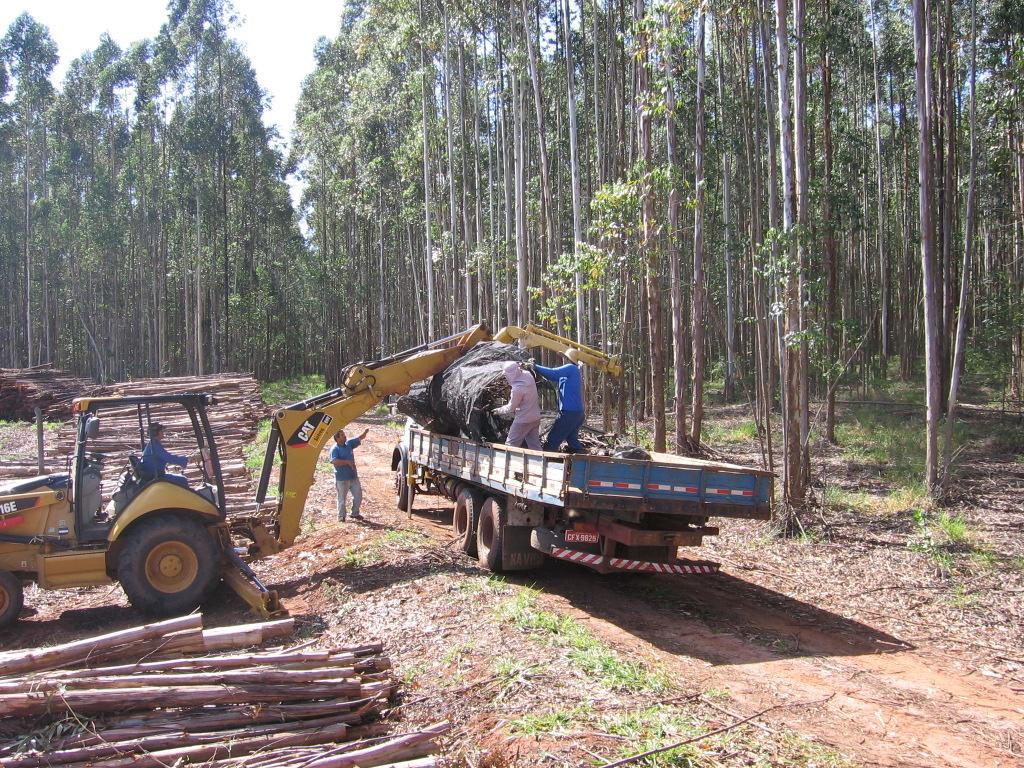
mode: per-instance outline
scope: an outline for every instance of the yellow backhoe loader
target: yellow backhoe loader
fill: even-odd
[[[82,587],[119,581],[133,605],[149,614],[175,615],[195,608],[222,578],[263,617],[283,613],[276,593],[262,584],[248,563],[291,546],[300,531],[301,516],[325,442],[336,432],[390,396],[405,394],[412,384],[440,372],[477,343],[493,337],[482,324],[463,332],[375,362],[350,365],[340,387],[274,412],[256,497],[257,511],[250,516],[228,515],[218,453],[206,410],[217,405],[214,397],[201,393],[153,396],[84,398],[75,401],[76,444],[66,472],[18,481],[0,488],[0,628],[16,619],[22,607],[22,583],[31,580],[44,588]],[[197,484],[186,488],[161,476],[148,475],[134,455],[122,474],[110,501],[103,505],[101,487],[105,456],[91,448],[102,434],[104,414],[134,409],[138,417],[141,447],[156,407],[183,411],[192,427],[201,476]],[[503,328],[493,339],[562,352],[575,348],[580,360],[614,374],[621,370],[617,359],[533,326]],[[277,498],[266,499],[276,457],[280,459]]]

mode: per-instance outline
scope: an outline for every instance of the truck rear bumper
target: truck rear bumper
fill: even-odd
[[[531,547],[552,557],[585,566],[600,573],[629,572],[645,572],[686,575],[718,573],[721,564],[712,561],[675,559],[668,561],[651,561],[637,560],[608,556],[603,554],[567,548],[549,531],[543,528],[535,528],[531,535]]]

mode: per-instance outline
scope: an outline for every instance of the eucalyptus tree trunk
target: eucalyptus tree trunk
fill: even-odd
[[[946,394],[945,385],[950,375],[953,331],[954,293],[953,262],[954,210],[956,206],[957,192],[955,177],[956,153],[956,112],[954,97],[956,73],[953,64],[953,49],[956,43],[953,39],[952,0],[944,0],[943,64],[944,72],[941,113],[945,146],[941,219],[942,254],[937,279],[941,281],[942,293],[938,298],[942,301],[942,330],[940,354],[942,380],[939,385],[940,398],[945,399]],[[936,154],[944,150],[936,142]],[[941,402],[940,409],[945,407],[947,403]]]
[[[460,269],[464,270],[466,283],[463,287],[466,302],[470,301],[469,280],[469,272],[464,258],[460,261],[460,255],[464,254],[464,243],[458,235],[458,210],[456,202],[456,184],[454,168],[454,143],[451,101],[451,63],[449,45],[450,30],[446,4],[442,4],[444,41],[443,50],[444,66],[443,70],[444,87],[442,92],[447,146],[447,169],[449,200],[449,233],[453,271],[453,280],[451,300],[454,306],[457,299],[455,276]],[[460,325],[455,321],[454,326]],[[467,316],[469,310],[467,305]]]
[[[835,443],[835,420],[836,386],[833,380],[837,374],[831,372],[837,364],[838,351],[836,341],[836,241],[832,210],[833,163],[832,116],[832,58],[828,34],[822,36],[822,100],[824,183],[822,201],[822,223],[824,230],[825,307],[824,316],[825,363],[829,366],[829,372],[826,376],[825,439],[830,443]],[[831,27],[831,9],[830,0],[824,0],[825,25],[827,29]],[[879,184],[881,184],[881,168],[879,174]]]
[[[794,55],[794,120],[795,136],[794,140],[797,201],[798,249],[797,272],[798,302],[799,363],[797,368],[799,399],[799,443],[801,474],[799,481],[799,499],[802,500],[810,470],[809,461],[809,401],[808,380],[809,358],[808,341],[805,333],[807,305],[805,278],[808,259],[807,253],[810,236],[810,213],[808,147],[810,139],[807,128],[806,21],[806,0],[795,0],[794,13],[794,33],[796,44]]]
[[[575,84],[575,73],[572,47],[569,0],[562,0],[562,16],[566,66],[566,76],[568,104],[571,184],[573,219],[574,253],[578,256],[580,244],[583,240],[580,186],[580,170],[577,131],[577,108]],[[575,299],[576,337],[579,342],[583,343],[584,323],[584,300],[580,268],[577,264],[574,275]]]
[[[976,130],[977,125],[975,96],[977,67],[976,52],[977,39],[976,20],[976,0],[971,1],[971,63],[969,85],[969,138],[970,152],[968,190],[963,258],[962,259],[958,315],[943,442],[942,473],[941,478],[943,485],[948,487],[952,457],[953,431],[956,417],[958,390],[963,367],[968,303],[976,224],[976,181],[978,156]]]
[[[677,153],[676,99],[674,71],[674,49],[670,42],[665,49],[662,62],[665,76],[666,120],[666,148],[670,178],[668,205],[668,225],[667,240],[669,263],[674,386],[674,444],[677,453],[688,453],[687,432],[685,334],[683,323],[683,303],[679,240],[679,223],[680,195],[678,187],[678,177],[681,172],[677,165]]]
[[[887,363],[889,355],[890,273],[885,232],[885,199],[883,155],[881,133],[881,104],[878,59],[878,39],[877,20],[872,19],[872,55],[875,117],[874,122],[876,164],[876,191],[877,229],[876,233],[881,287],[880,294],[880,360],[883,373],[887,373]]]
[[[528,268],[526,246],[526,214],[524,156],[525,149],[523,131],[522,98],[519,74],[513,71],[512,76],[514,137],[515,189],[515,211],[517,282],[516,315],[516,323],[521,326],[527,324],[529,313],[529,304],[527,291],[528,277]]]
[[[692,374],[690,439],[693,445],[699,445],[703,418],[705,310],[704,235],[705,180],[704,173],[704,152],[705,130],[704,114],[705,92],[705,35],[706,19],[703,3],[698,14],[695,45],[696,53],[695,139],[694,152],[694,187],[695,193],[693,271],[691,287],[691,318]]]
[[[760,414],[759,429],[763,437],[762,450],[765,467],[774,472],[775,463],[772,429],[773,390],[771,377],[772,369],[772,346],[766,281],[759,267],[760,252],[763,245],[763,229],[760,211],[763,183],[761,156],[763,144],[761,112],[757,105],[762,89],[762,79],[766,79],[770,70],[765,57],[758,58],[758,40],[766,40],[766,24],[762,8],[758,14],[758,22],[752,26],[750,37],[750,63],[744,62],[745,76],[739,80],[744,93],[745,147],[749,180],[750,222],[750,243],[749,254],[756,332],[757,381],[758,385],[756,402]],[[769,186],[769,214],[775,216],[774,170],[771,171]],[[774,169],[775,141],[768,141],[769,157]],[[763,91],[765,104],[769,102],[772,89],[765,84]],[[746,72],[749,68],[752,85],[748,89]],[[769,129],[774,124],[768,119]]]
[[[651,181],[652,163],[652,123],[650,105],[653,96],[650,84],[649,35],[643,25],[646,20],[646,0],[634,0],[634,20],[640,25],[637,37],[637,96],[640,106],[637,127],[643,174],[641,194],[641,247],[646,267],[646,297],[649,333],[651,408],[654,424],[654,449],[662,453],[666,448],[664,380],[665,373],[662,333],[657,251],[655,240],[654,201]]]
[[[527,48],[527,63],[533,91],[536,122],[537,126],[537,140],[541,178],[542,228],[542,265],[553,263],[553,250],[555,246],[554,224],[553,220],[554,212],[551,189],[544,114],[544,106],[537,51],[532,38],[529,15],[527,11],[526,0],[519,0],[522,12],[523,31]]]
[[[941,331],[942,320],[936,294],[933,207],[933,183],[930,153],[931,137],[931,113],[932,89],[930,68],[931,52],[930,34],[928,28],[929,15],[924,0],[913,0],[913,13],[915,68],[915,88],[918,116],[918,159],[920,246],[924,308],[925,363],[926,383],[926,440],[925,481],[929,494],[938,492],[938,424],[940,408],[940,387],[941,367],[938,336]]]
[[[725,273],[726,326],[725,330],[726,360],[726,369],[724,395],[727,403],[734,398],[736,368],[735,357],[733,274],[731,251],[731,197],[729,147],[725,125],[724,57],[721,30],[719,26],[720,20],[716,18],[716,47],[718,68],[717,85],[719,108],[719,128],[722,144],[722,192],[723,214],[723,254]]]
[[[25,323],[27,366],[31,368],[34,364],[33,348],[32,292],[31,288],[32,276],[32,263],[30,255],[31,229],[31,215],[30,166],[29,156],[31,144],[27,129],[24,136],[24,154],[23,200],[24,206],[23,233],[24,233],[23,254],[25,273],[25,307]]]
[[[800,287],[798,269],[794,267],[797,257],[795,226],[796,222],[793,135],[789,86],[788,0],[776,0],[776,30],[777,84],[779,100],[779,119],[783,196],[783,231],[786,237],[789,256],[784,295],[785,336],[782,349],[784,398],[783,417],[785,426],[784,495],[787,507],[791,510],[801,508],[804,499],[803,474],[800,445],[800,358],[799,343],[792,340],[800,327]]]
[[[776,95],[777,88],[775,72],[771,64],[771,49],[768,24],[768,0],[757,0],[759,21],[758,28],[762,53],[761,58],[764,102],[768,152],[768,223],[771,230],[778,232],[780,228],[778,158],[779,146]],[[782,367],[783,345],[782,322],[777,317],[773,325],[774,334],[770,338],[779,357],[779,367]],[[772,355],[769,347],[768,360],[768,408],[772,409],[774,398],[774,376],[777,369],[772,363]],[[773,265],[778,264],[779,258],[778,238],[772,238],[770,245],[770,258]],[[766,304],[777,297],[777,281],[772,281],[771,294],[765,296]],[[785,454],[787,421],[784,417],[781,421],[783,432],[783,451]]]
[[[428,110],[429,96],[433,89],[428,87],[428,72],[433,73],[433,63],[428,61],[425,43],[421,40],[420,53],[422,73],[421,78],[422,120],[424,202],[425,226],[425,247],[424,262],[426,281],[427,313],[427,327],[428,339],[435,339],[434,298],[432,226],[431,221],[431,197]],[[423,12],[423,0],[419,0],[420,28],[426,27]]]

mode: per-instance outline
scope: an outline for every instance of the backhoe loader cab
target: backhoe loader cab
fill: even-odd
[[[178,614],[196,607],[220,574],[225,545],[230,546],[225,524],[224,492],[216,446],[206,410],[214,398],[203,393],[159,396],[84,398],[73,403],[77,419],[75,448],[64,473],[41,476],[0,486],[0,627],[16,619],[22,605],[22,582],[34,581],[44,588],[87,586],[119,581],[133,604],[145,612],[158,615]],[[140,459],[148,437],[150,424],[157,420],[171,424],[176,452],[193,456],[188,488],[146,472]],[[138,431],[127,466],[112,466],[107,453],[126,448],[123,435]]]

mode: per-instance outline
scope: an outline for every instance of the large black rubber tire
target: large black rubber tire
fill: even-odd
[[[503,505],[499,499],[489,495],[484,501],[481,507],[477,527],[477,557],[480,564],[489,571],[496,572],[502,572],[502,545],[506,523],[506,513]]]
[[[13,574],[7,571],[0,571],[0,628],[6,627],[18,619],[23,606],[23,589],[21,581]]]
[[[477,530],[480,511],[483,504],[483,494],[472,488],[464,486],[459,492],[457,496],[453,513],[452,530],[458,546],[461,551],[470,556],[477,556]]]
[[[174,616],[189,612],[199,606],[217,580],[221,559],[217,543],[204,526],[193,518],[172,514],[161,514],[139,522],[127,531],[118,559],[117,577],[133,606],[144,613],[156,616]]]
[[[411,514],[413,504],[415,496],[414,490],[409,485],[407,481],[408,465],[408,459],[403,455],[395,472],[396,505],[399,510]]]

